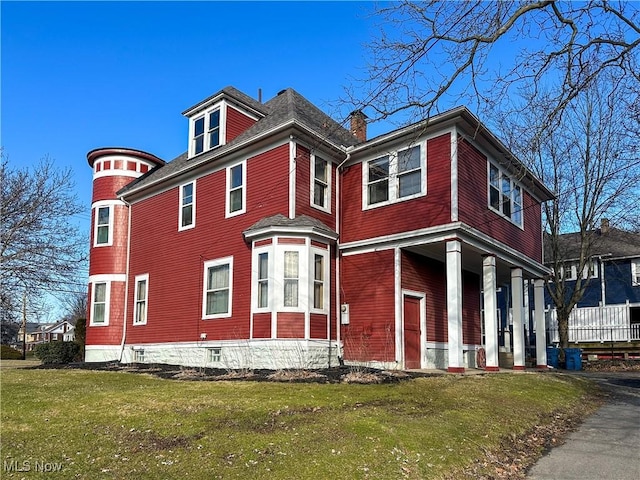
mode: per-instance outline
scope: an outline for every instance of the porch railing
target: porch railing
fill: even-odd
[[[580,343],[640,341],[640,324],[630,324],[630,309],[629,304],[597,307],[589,307],[575,308],[571,313],[569,319],[569,342]],[[557,323],[557,313],[555,309],[546,311],[549,336],[548,341],[552,343],[559,343]]]

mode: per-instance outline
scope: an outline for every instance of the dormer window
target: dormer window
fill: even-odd
[[[191,156],[197,155],[220,145],[224,143],[222,139],[221,130],[221,108],[219,105],[215,108],[207,111],[203,114],[192,119],[192,131]]]

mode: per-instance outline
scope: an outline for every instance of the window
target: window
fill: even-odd
[[[385,156],[371,161],[368,164],[368,204],[374,204],[382,202],[386,202],[389,198],[389,174],[390,170],[389,165],[389,157]]]
[[[522,214],[523,208],[522,189],[514,180],[493,164],[489,164],[489,206],[506,217],[519,226],[522,226]]]
[[[324,309],[324,284],[325,278],[324,263],[324,259],[323,255],[314,254],[314,274],[313,297],[313,309]]]
[[[640,286],[640,259],[636,259],[631,261],[632,286]]]
[[[420,193],[421,189],[421,173],[420,150],[419,145],[411,148],[398,152],[398,197],[402,198]]]
[[[111,207],[109,206],[97,207],[95,222],[95,245],[98,246],[111,244],[111,237],[110,233],[111,221]]]
[[[321,209],[328,211],[330,210],[330,166],[328,162],[320,157],[314,155],[312,165],[312,174],[314,179],[312,189],[313,187],[312,198],[312,205]]]
[[[258,254],[258,275],[257,279],[258,285],[257,308],[267,308],[269,304],[268,301],[268,278],[269,274],[268,265],[268,252]]]
[[[92,304],[91,313],[92,311],[91,325],[108,325],[108,288],[109,284],[106,282],[97,282],[93,284]]]
[[[416,145],[409,148],[388,154],[364,163],[365,197],[365,206],[379,206],[398,201],[406,200],[426,194],[426,181],[425,177],[426,163],[422,145]]]
[[[180,186],[180,200],[179,223],[179,230],[182,230],[194,227],[195,223],[195,182],[193,182]]]
[[[140,276],[137,276],[135,280],[135,307],[133,323],[138,325],[147,323],[147,313],[148,291],[148,275],[144,275]]]
[[[232,257],[206,262],[204,268],[203,318],[218,318],[231,316],[232,282]]]
[[[298,288],[299,284],[299,253],[296,251],[284,251],[284,307],[298,307],[299,292]]]
[[[582,279],[596,278],[598,277],[597,262],[591,259],[586,261],[582,275]]]
[[[193,154],[196,155],[203,152],[206,149],[210,149],[220,145],[220,109],[215,109],[202,116],[195,119],[193,123]],[[206,133],[205,130],[205,123],[206,125]]]
[[[133,362],[138,363],[143,363],[145,360],[145,353],[144,349],[135,349],[134,351]]]
[[[246,182],[246,162],[242,162],[234,166],[227,168],[227,217],[243,213],[245,212],[246,194],[245,184]]]
[[[207,349],[208,357],[208,362],[212,362],[216,363],[221,361],[221,347],[212,347],[214,348],[209,348]]]

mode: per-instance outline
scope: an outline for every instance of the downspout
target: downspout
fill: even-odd
[[[341,205],[340,201],[341,197],[340,182],[340,170],[346,162],[350,160],[351,156],[349,149],[353,147],[347,147],[346,158],[340,163],[336,169],[336,233],[338,234],[338,238],[336,248],[336,321],[336,341],[337,355],[341,364],[343,357],[341,346],[341,314],[340,293],[341,289],[340,278],[340,252],[339,248],[340,238],[340,217]]]
[[[131,231],[131,216],[132,218],[131,204],[127,202],[122,198],[120,200],[124,203],[128,210],[127,240],[127,250],[125,272],[125,288],[124,307],[123,328],[120,352],[120,357],[119,362],[122,363],[123,354],[125,346],[127,326],[128,298],[129,273],[130,255]]]

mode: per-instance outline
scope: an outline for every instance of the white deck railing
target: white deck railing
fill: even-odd
[[[574,343],[589,342],[634,341],[640,341],[640,324],[630,324],[630,307],[628,303],[623,305],[613,305],[607,306],[574,308],[570,314],[569,323],[569,341]],[[551,309],[546,312],[547,325],[549,337],[548,342],[559,343],[558,333],[557,314],[556,309]]]

